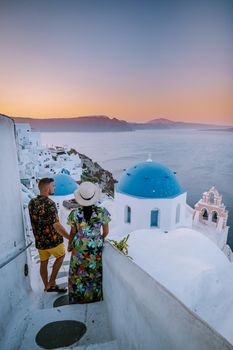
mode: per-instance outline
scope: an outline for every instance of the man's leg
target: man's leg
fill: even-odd
[[[45,287],[45,289],[49,288],[48,277],[48,260],[44,261],[40,261],[40,274]]]
[[[52,271],[49,282],[49,286],[55,286],[56,284],[56,278],[60,268],[61,268],[61,266],[65,257],[65,255],[62,256],[56,259],[53,266]]]

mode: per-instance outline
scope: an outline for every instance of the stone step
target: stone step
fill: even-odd
[[[94,344],[84,345],[67,348],[59,348],[59,350],[66,350],[70,349],[75,350],[119,350],[118,344],[117,344],[116,340],[112,340],[112,341],[102,343],[98,343]]]
[[[44,296],[43,299],[48,299],[47,302],[43,302],[48,305],[46,309],[35,309],[30,312],[27,319],[24,323],[25,325],[25,330],[20,334],[15,334],[15,337],[23,339],[18,350],[27,350],[31,349],[36,350],[41,348],[36,340],[38,335],[44,327],[49,325],[50,329],[42,334],[43,342],[46,337],[46,342],[50,343],[54,337],[57,339],[56,327],[51,329],[51,323],[73,321],[77,321],[82,323],[86,326],[86,331],[78,341],[71,346],[67,346],[66,349],[95,350],[101,349],[106,350],[117,350],[117,344],[112,337],[105,305],[103,301],[89,304],[75,304],[58,307],[53,308],[53,301],[57,297],[49,294]],[[59,326],[57,329],[65,329],[66,325]],[[44,334],[50,334],[50,336],[44,336]],[[46,346],[43,348],[52,348]],[[62,336],[67,333],[65,331]],[[73,333],[67,337],[71,337]]]
[[[117,342],[114,340],[109,342],[98,344],[92,344],[88,346],[85,350],[119,350],[119,348]],[[80,350],[80,348],[78,349]]]

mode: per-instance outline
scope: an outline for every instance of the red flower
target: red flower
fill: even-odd
[[[90,259],[90,255],[87,253],[85,253],[84,256],[84,258],[88,259],[89,257]]]
[[[81,265],[80,268],[81,272],[82,271],[85,269],[84,266]]]

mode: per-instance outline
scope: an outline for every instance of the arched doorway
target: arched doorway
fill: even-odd
[[[208,212],[206,208],[203,208],[201,212],[202,218],[203,220],[208,221]]]
[[[217,223],[218,219],[218,215],[216,211],[213,211],[212,214],[212,222],[213,222]]]
[[[151,210],[150,222],[150,226],[153,227],[159,227],[159,211],[158,209],[155,209]]]

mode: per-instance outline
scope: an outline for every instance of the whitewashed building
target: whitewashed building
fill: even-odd
[[[186,225],[187,220],[186,213],[187,209],[186,198],[186,191],[180,185],[174,173],[168,168],[161,164],[154,162],[150,160],[140,163],[124,171],[120,178],[116,187],[115,196],[115,205],[117,213],[117,221],[119,226],[127,233],[136,229],[148,228],[153,229],[159,229],[163,231],[167,231],[181,226]]]
[[[227,242],[229,226],[227,226],[228,212],[222,202],[222,197],[214,186],[202,195],[203,196],[195,206],[195,210],[186,203],[187,192],[182,188],[177,179],[175,173],[165,166],[148,159],[147,161],[135,165],[125,170],[121,176],[115,189],[115,197],[114,202],[110,211],[113,217],[113,221],[110,225],[112,237],[121,237],[136,230],[146,229],[155,230],[166,233],[182,227],[191,228],[203,234],[213,241],[224,253],[230,261],[233,261],[233,254],[231,249]]]
[[[69,152],[68,147],[58,147],[50,148],[41,144],[41,133],[32,131],[30,124],[24,123],[18,123],[15,128],[16,132],[16,137],[18,157],[20,176],[21,181],[29,188],[33,189],[34,192],[37,193],[37,183],[33,180],[45,177],[52,177],[56,174],[64,173],[68,174],[76,181],[80,181],[82,173],[82,169],[81,160],[78,154],[79,153]]]

